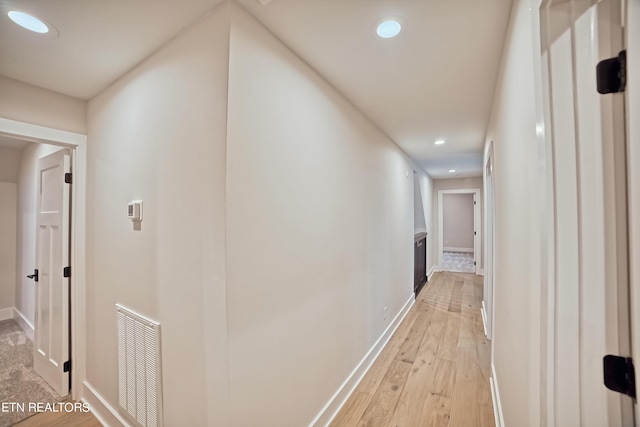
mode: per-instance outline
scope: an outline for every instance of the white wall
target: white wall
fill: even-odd
[[[232,23],[229,92],[227,214],[227,254],[229,353],[232,422],[238,426],[303,426],[311,422],[412,295],[413,210],[412,167],[401,151],[320,76],[244,12],[237,12]],[[384,306],[389,313],[385,320]]]
[[[438,259],[437,255],[439,236],[439,231],[438,227],[439,221],[438,191],[443,190],[476,189],[480,189],[480,201],[483,200],[483,177],[472,177],[468,178],[433,179],[432,211],[433,221],[435,225],[432,227],[433,233],[434,264]],[[480,259],[480,267],[484,269],[484,234],[481,235],[480,250],[481,254]],[[484,217],[484,207],[481,205],[481,213],[480,224],[484,224],[483,215]]]
[[[22,153],[21,149],[10,148],[6,147],[0,147],[0,182],[4,182],[17,183],[20,165],[20,161]]]
[[[86,134],[86,101],[81,100],[37,87],[0,75],[0,117],[64,130]]]
[[[431,270],[437,262],[436,245],[434,229],[435,231],[433,213],[434,209],[433,205],[434,199],[434,182],[428,174],[424,173],[418,173],[422,194],[423,210],[425,217],[425,222],[428,235],[427,236],[427,273],[431,272]]]
[[[420,175],[414,172],[413,177],[413,195],[414,205],[414,232],[416,233],[427,232],[426,220],[424,209],[424,205],[422,197],[422,193]]]
[[[16,183],[10,182],[0,182],[0,310],[14,307],[15,295],[16,267],[16,217],[17,187]]]
[[[16,262],[17,184],[20,161],[22,150],[0,146],[0,310],[13,308],[15,304]],[[3,317],[10,317],[12,313],[5,312]]]
[[[29,323],[33,326],[35,311],[35,281],[25,276],[33,274],[36,264],[36,221],[38,178],[37,163],[38,159],[61,149],[60,147],[44,144],[33,143],[24,148],[19,165],[19,175],[17,189],[17,256],[14,264],[17,277],[15,281],[15,306]]]
[[[115,409],[118,400],[117,345],[115,304],[120,303],[161,323],[165,426],[228,425],[226,349],[225,240],[225,159],[229,20],[224,6],[218,8],[90,101],[88,106],[87,259],[87,380]],[[144,219],[138,231],[126,217],[126,203],[135,199],[144,200]]]
[[[541,368],[540,363],[540,255],[539,240],[540,232],[538,195],[544,182],[538,170],[538,157],[536,131],[536,89],[541,90],[534,74],[535,66],[533,57],[540,54],[534,50],[532,20],[529,1],[520,0],[514,3],[489,125],[487,133],[487,141],[493,140],[495,192],[495,280],[494,331],[492,343],[494,372],[506,426],[541,426],[540,395]]]
[[[443,204],[443,250],[452,250],[473,252],[474,248],[474,215],[473,194],[444,194],[442,202]]]

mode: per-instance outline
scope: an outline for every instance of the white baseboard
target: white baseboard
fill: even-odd
[[[21,312],[16,308],[14,306],[13,311],[14,312],[13,317],[17,323],[21,326],[27,336],[33,341],[34,339],[34,326],[32,322]]]
[[[484,300],[482,300],[481,307],[481,315],[483,322],[484,333],[486,337],[488,337],[487,330],[487,322],[485,305]]]
[[[429,271],[427,275],[427,280],[429,281],[431,280],[434,273],[438,271],[437,266],[434,265]]]
[[[369,369],[409,311],[415,302],[415,296],[412,294],[400,311],[367,353],[335,393],[329,400],[311,423],[310,426],[328,426],[343,406]]]
[[[14,319],[24,331],[27,336],[33,341],[34,337],[34,326],[18,309],[14,307],[9,307],[11,308],[0,309],[0,321],[10,319]]]
[[[99,394],[87,381],[83,381],[82,401],[88,404],[91,411],[101,424],[108,427],[130,427],[130,424]]]
[[[9,307],[11,308],[0,309],[0,321],[11,319],[14,317],[13,314],[13,307]]]
[[[490,382],[493,405],[494,411],[494,416],[496,424],[496,427],[505,427],[504,419],[502,410],[498,384],[495,369],[495,365],[492,364],[491,368],[492,372],[492,376],[489,378]]]
[[[467,248],[451,247],[445,247],[444,246],[443,251],[448,252],[458,252],[473,253],[475,249],[471,248]]]
[[[478,269],[476,274],[482,276],[486,275],[485,274],[485,272],[483,268],[480,268]]]

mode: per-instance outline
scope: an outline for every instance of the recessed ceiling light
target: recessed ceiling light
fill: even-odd
[[[378,25],[376,32],[378,36],[385,39],[390,38],[397,36],[400,32],[402,28],[401,24],[398,21],[391,19],[384,21]]]
[[[445,140],[441,139],[439,140],[437,140],[433,143],[436,145],[441,145],[445,143]]]
[[[455,169],[451,169],[450,171],[449,169],[449,173],[454,173],[457,171]]]
[[[10,19],[15,23],[20,26],[28,30],[41,34],[45,34],[49,32],[49,28],[44,22],[37,18],[27,13],[15,10],[10,10],[7,14]]]

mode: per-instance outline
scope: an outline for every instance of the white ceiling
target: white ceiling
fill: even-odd
[[[3,11],[0,15],[0,74],[41,87],[82,99],[90,99],[182,30],[189,26],[223,0],[41,0],[0,0]],[[8,18],[5,11],[12,7],[32,13],[58,29],[58,36],[53,38],[29,32],[12,23]]]
[[[257,0],[236,0],[323,76],[435,178],[451,177],[450,169],[455,169],[460,176],[481,176],[482,149],[512,0],[275,0],[268,2]],[[9,4],[37,15],[55,26],[60,34],[54,38],[40,37],[22,30],[9,22],[4,12],[0,17],[0,74],[35,85],[83,99],[92,97],[223,0],[111,0],[107,1],[65,0],[0,0],[4,8]],[[374,35],[375,25],[388,16],[398,16],[405,25],[399,37],[383,40]],[[440,138],[448,140],[443,146],[434,146],[433,141]]]

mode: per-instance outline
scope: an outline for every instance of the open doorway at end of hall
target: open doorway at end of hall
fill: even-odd
[[[479,189],[462,189],[460,190],[440,190],[438,194],[439,202],[439,258],[440,270],[444,271],[480,274],[480,260],[480,236],[479,211],[480,195]]]

